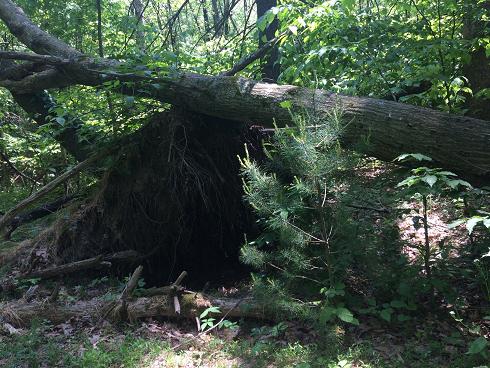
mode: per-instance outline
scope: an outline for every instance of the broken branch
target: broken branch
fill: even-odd
[[[5,213],[0,219],[0,232],[11,221],[12,221],[17,214],[24,209],[36,201],[56,188],[60,184],[64,182],[77,174],[89,166],[94,162],[104,156],[107,155],[107,151],[103,151],[88,158],[75,166],[71,169],[67,171],[34,193],[30,196],[22,201],[13,208]]]

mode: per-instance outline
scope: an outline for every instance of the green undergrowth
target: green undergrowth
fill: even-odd
[[[285,336],[285,330],[264,326],[241,332],[234,340],[221,331],[218,335],[206,335],[200,340],[178,333],[178,327],[169,328],[167,324],[161,324],[163,331],[159,336],[141,334],[146,327],[118,329],[110,327],[103,330],[89,329],[73,331],[66,324],[64,332],[43,323],[34,323],[32,327],[19,335],[7,336],[0,336],[0,366],[7,368],[32,367],[102,368],[111,367],[251,367],[292,367],[361,368],[442,367],[462,368],[471,367],[484,367],[484,362],[464,354],[451,353],[444,338],[421,336],[406,340],[401,348],[389,339],[390,334],[372,339],[353,339],[346,337],[345,332],[340,326],[332,325],[328,335],[314,336],[307,342]],[[172,339],[172,347],[167,337],[172,335],[186,336],[177,341]]]

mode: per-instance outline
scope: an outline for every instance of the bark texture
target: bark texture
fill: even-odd
[[[486,88],[490,88],[490,58],[487,57],[485,49],[481,46],[477,46],[470,55],[471,58],[468,64],[463,66],[463,72],[472,88],[473,96],[468,96],[466,106],[469,110],[469,115],[477,118],[486,119],[490,119],[490,100],[483,98],[475,98],[474,96],[480,91]],[[490,26],[488,21],[483,21],[484,17],[470,12],[466,18],[463,33],[464,37],[468,40],[472,40],[478,38],[488,37],[488,27]],[[490,1],[485,1],[480,4],[480,11],[484,14],[490,15]]]
[[[276,82],[280,73],[280,66],[278,62],[279,56],[279,49],[277,45],[273,45],[271,52],[263,58],[262,65],[262,76],[264,81],[271,82]],[[259,32],[259,46],[262,47],[266,42],[275,38],[279,25],[277,17],[267,26],[264,32]],[[257,18],[262,17],[268,11],[277,6],[277,0],[256,0],[257,12]],[[265,38],[265,41],[262,39]]]
[[[264,319],[271,315],[266,313],[265,307],[254,302],[250,299],[244,300],[212,297],[197,293],[188,292],[179,297],[180,313],[175,312],[173,297],[166,295],[136,298],[127,302],[127,314],[130,320],[153,317],[184,318],[195,318],[205,309],[211,306],[219,308],[221,312],[229,318],[247,318]],[[38,302],[23,302],[18,301],[7,303],[0,303],[0,319],[17,326],[26,326],[34,319],[45,319],[55,324],[64,322],[74,317],[90,317],[95,320],[106,317],[112,317],[107,315],[107,310],[114,308],[114,303],[98,299],[79,302],[74,304]]]

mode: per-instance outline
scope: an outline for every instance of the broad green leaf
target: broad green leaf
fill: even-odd
[[[490,217],[486,217],[488,218],[483,218],[482,223],[483,221],[483,225],[489,229],[490,229]]]
[[[352,10],[356,4],[356,0],[342,0],[342,5],[348,10]]]
[[[483,337],[479,337],[471,343],[468,350],[466,354],[472,355],[482,353],[488,345],[488,341]]]
[[[433,175],[427,175],[421,178],[421,180],[425,182],[431,187],[436,183],[438,179],[437,176]]]
[[[449,224],[448,225],[448,229],[452,229],[466,222],[466,219],[461,219],[457,220]]]
[[[297,35],[298,31],[297,33],[297,27],[293,25],[290,25],[288,28],[291,32],[292,33],[295,35]]]
[[[482,255],[481,258],[483,258],[490,257],[490,246],[488,249],[488,252]]]
[[[125,96],[125,101],[126,105],[130,107],[134,104],[135,98],[132,96]]]
[[[407,306],[408,305],[404,302],[399,300],[394,300],[389,304],[394,308],[406,308]]]
[[[65,118],[61,117],[56,117],[55,120],[58,124],[62,126],[64,125],[66,121]]]
[[[339,309],[338,307],[335,313],[342,321],[349,323],[358,324],[357,318],[356,320],[353,315],[347,308],[341,307]]]
[[[348,360],[344,359],[344,360],[339,361],[337,364],[338,367],[343,368],[350,368],[352,366],[350,362]]]
[[[472,188],[471,184],[463,180],[457,179],[453,179],[455,180],[447,180],[445,181],[447,185],[453,189],[457,189],[458,186],[464,186],[470,189]]]
[[[335,308],[329,307],[327,306],[322,309],[319,314],[319,322],[322,324],[324,324],[332,319],[336,310]]]
[[[432,161],[432,158],[429,157],[425,155],[418,153],[406,153],[408,154],[403,154],[395,158],[395,161],[401,161],[412,158],[417,160],[418,161]]]
[[[381,318],[388,322],[391,322],[391,318],[393,311],[393,309],[389,308],[385,309],[383,309],[380,313]]]
[[[210,313],[217,313],[217,314],[221,313],[219,307],[209,307],[201,313],[200,318],[201,319],[205,317]]]
[[[420,182],[420,178],[416,176],[411,176],[405,179],[401,182],[397,184],[397,187],[406,186],[410,187]]]
[[[398,321],[400,322],[404,322],[412,319],[411,318],[411,317],[407,315],[403,314],[399,314],[397,317]]]
[[[480,217],[476,216],[471,218],[466,222],[466,227],[470,235],[471,235],[474,229],[474,227],[483,219]]]
[[[437,175],[444,176],[458,176],[454,173],[449,171],[441,171],[437,173],[439,174]]]

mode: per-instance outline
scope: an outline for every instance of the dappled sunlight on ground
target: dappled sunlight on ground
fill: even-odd
[[[448,203],[443,205],[439,202],[433,204],[428,212],[428,227],[429,242],[432,249],[437,255],[445,248],[450,247],[449,254],[452,257],[457,255],[457,249],[465,245],[469,240],[467,233],[464,227],[450,228],[449,225],[454,219],[454,215],[450,218],[446,207]],[[396,223],[400,234],[400,239],[406,243],[403,249],[404,252],[412,261],[419,256],[419,252],[417,248],[423,247],[425,243],[425,235],[423,217],[423,211],[420,204],[417,201],[405,202],[402,208],[407,209],[407,213],[400,216]]]

